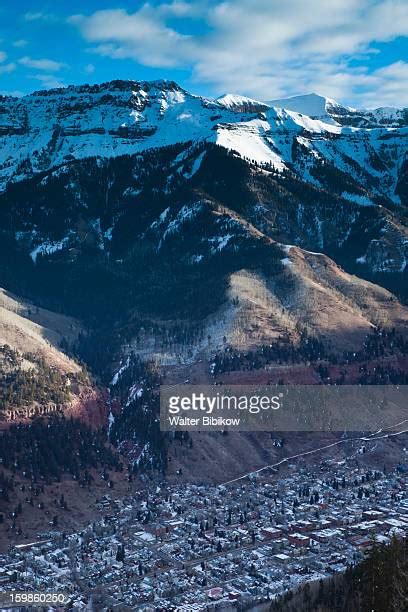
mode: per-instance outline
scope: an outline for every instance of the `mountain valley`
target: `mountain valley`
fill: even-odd
[[[268,103],[230,94],[214,100],[192,95],[173,82],[115,81],[108,83],[45,91],[20,98],[0,97],[0,301],[1,387],[16,391],[3,396],[0,408],[0,428],[6,432],[14,422],[31,428],[33,416],[46,413],[58,429],[80,418],[84,439],[103,430],[102,446],[127,465],[118,488],[135,469],[138,485],[166,476],[172,481],[213,478],[216,482],[272,462],[278,453],[271,437],[200,435],[178,450],[178,442],[161,434],[157,422],[159,382],[219,382],[334,384],[406,384],[408,375],[407,109],[355,110],[315,94]],[[67,453],[67,467],[54,472],[63,480],[92,468],[94,479],[104,466],[85,453],[76,472]],[[302,439],[287,441],[291,454],[302,447]],[[384,441],[380,454],[385,456],[388,442]]]

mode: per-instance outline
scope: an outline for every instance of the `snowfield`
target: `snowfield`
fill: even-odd
[[[339,105],[333,100],[314,94],[265,103],[238,95],[226,94],[215,101],[190,94],[171,81],[140,82],[136,81],[114,81],[103,85],[78,86],[39,92],[20,98],[0,96],[0,190],[4,190],[8,182],[22,180],[36,173],[56,168],[55,172],[63,171],[72,160],[98,156],[110,158],[179,143],[209,141],[235,151],[242,157],[260,164],[267,164],[280,171],[293,163],[293,143],[302,143],[311,159],[327,159],[340,168],[358,175],[348,160],[367,167],[371,158],[390,148],[390,167],[385,170],[393,179],[390,186],[391,198],[405,151],[406,127],[396,128],[394,124],[402,115],[402,111],[387,108],[370,111],[370,120],[382,124],[375,129],[339,124],[335,117],[348,117],[347,113],[365,113]],[[192,177],[200,166],[202,158],[198,157],[186,179]],[[305,167],[304,180],[314,181]],[[369,170],[380,178],[384,170]]]

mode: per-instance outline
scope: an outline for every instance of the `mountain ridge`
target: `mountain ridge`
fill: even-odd
[[[377,128],[378,132],[371,134],[371,146],[379,147],[391,128],[403,129],[406,124],[403,113],[397,119],[383,114],[376,119],[372,112],[367,116],[363,113],[334,103],[339,111],[333,117],[326,113],[326,123],[320,119],[308,118],[289,109],[277,109],[243,96],[224,96],[215,100],[190,94],[173,81],[122,81],[118,80],[96,85],[70,86],[66,88],[39,91],[21,98],[0,98],[0,188],[4,188],[9,180],[16,181],[61,164],[68,160],[90,157],[96,154],[109,157],[135,153],[152,148],[183,142],[204,140],[220,144],[260,163],[270,163],[279,169],[293,162],[280,136],[307,133],[321,135],[324,139],[348,137],[347,128]]]

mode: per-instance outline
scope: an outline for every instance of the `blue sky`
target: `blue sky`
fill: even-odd
[[[3,0],[0,9],[0,92],[21,95],[35,90],[71,84],[100,82],[120,78],[138,80],[164,78],[173,79],[192,92],[214,97],[227,92],[242,94],[265,100],[314,91],[353,106],[408,106],[408,0],[211,0],[166,0],[149,2],[98,0],[56,2]]]

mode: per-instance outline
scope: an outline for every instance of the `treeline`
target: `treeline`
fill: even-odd
[[[357,380],[357,384],[382,385],[408,385],[408,373],[402,370],[389,365],[385,366],[377,365],[375,367],[369,368],[363,365],[360,369],[360,375]]]
[[[216,354],[211,360],[210,372],[214,375],[224,372],[243,370],[253,370],[262,368],[271,363],[303,363],[309,361],[316,361],[327,358],[326,350],[322,342],[318,339],[307,334],[307,331],[302,331],[298,344],[292,343],[288,338],[280,337],[275,344],[263,345],[255,350],[242,352],[234,350],[229,347],[222,352]]]
[[[377,326],[371,334],[367,335],[362,347],[358,352],[345,352],[342,360],[348,363],[358,362],[375,358],[379,358],[396,355],[408,355],[408,341],[394,328],[388,330]]]
[[[382,328],[376,328],[373,333],[367,335],[360,351],[346,351],[339,355],[327,350],[324,344],[317,338],[308,334],[306,330],[301,331],[300,338],[296,344],[288,338],[280,336],[275,343],[263,346],[251,351],[238,351],[228,347],[214,356],[211,360],[210,371],[214,375],[224,372],[261,369],[272,363],[314,363],[323,361],[328,364],[335,365],[362,363],[359,369],[359,377],[358,381],[362,384],[403,384],[408,379],[406,373],[384,362],[381,366],[371,368],[362,362],[389,356],[404,356],[408,354],[408,341],[393,328],[389,331]],[[322,379],[328,382],[329,371],[327,365],[319,364],[317,370]],[[330,383],[341,384],[345,382],[345,373]]]
[[[63,374],[56,369],[48,366],[42,358],[32,354],[21,355],[6,345],[2,345],[0,349],[0,411],[30,405],[34,402],[45,404],[49,403],[62,404],[69,399],[69,377]],[[34,365],[28,368],[23,366],[24,359]]]
[[[121,347],[122,335],[117,331],[113,325],[107,326],[105,321],[101,321],[101,326],[92,327],[86,332],[80,332],[77,338],[73,342],[69,342],[66,338],[62,338],[60,345],[61,350],[66,354],[72,357],[81,364],[84,371],[88,371],[97,377],[97,379],[104,384],[108,384],[111,376],[112,368],[112,364]]]
[[[357,377],[353,380],[354,384],[367,385],[403,385],[408,384],[408,373],[401,369],[385,363],[384,366],[375,362],[375,365],[363,364],[359,365],[359,371]],[[319,364],[316,370],[322,380],[325,384],[339,385],[346,384],[347,376],[347,371],[342,371],[338,377],[329,376],[329,370],[327,366]]]
[[[46,420],[35,419],[28,425],[13,425],[5,432],[0,435],[0,456],[2,460],[2,467],[35,482],[44,481],[59,481],[64,474],[70,475],[75,479],[79,481],[90,468],[109,468],[121,471],[122,465],[117,455],[107,443],[106,434],[103,430],[94,430],[76,420],[53,416]]]
[[[348,568],[345,573],[317,583],[307,583],[296,592],[290,591],[283,596],[273,602],[269,608],[270,612],[406,612],[408,608],[408,539],[394,537],[389,545],[375,543],[363,561],[356,566]]]
[[[121,365],[110,386],[111,396],[118,400],[122,404],[126,402],[129,398],[132,388],[134,392],[144,393],[149,390],[157,388],[160,382],[160,375],[159,370],[154,363],[147,361],[143,361],[137,353],[131,351],[127,357],[121,361]]]
[[[113,382],[110,389],[112,400],[118,400],[122,406],[120,413],[116,415],[111,427],[109,436],[112,443],[121,448],[123,443],[128,442],[129,457],[135,472],[148,468],[155,471],[165,472],[167,465],[166,436],[160,429],[159,416],[160,407],[158,390],[159,380],[158,372],[152,363],[140,361],[140,357],[132,353],[127,358],[121,369],[120,373]],[[133,446],[144,450],[135,455]]]
[[[14,485],[13,478],[8,476],[4,472],[0,472],[0,500],[7,502],[10,500],[10,494],[14,489]]]

